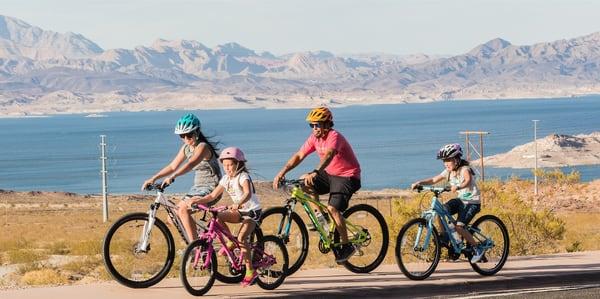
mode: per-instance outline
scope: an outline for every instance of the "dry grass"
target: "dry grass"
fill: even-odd
[[[17,272],[0,280],[0,287],[74,283],[81,281],[83,276],[103,280],[111,279],[104,268],[100,254],[103,238],[111,223],[124,214],[148,210],[152,197],[110,196],[110,223],[102,223],[101,198],[61,193],[11,192],[0,192],[0,222],[3,232],[0,236],[0,264],[22,264]],[[594,186],[600,186],[600,183],[582,184],[570,182],[557,183],[554,174],[552,184],[542,185],[541,197],[533,198],[531,182],[513,179],[507,182],[491,183],[483,187],[519,195],[517,199],[521,206],[501,206],[505,209],[522,209],[531,206],[531,213],[522,216],[538,224],[540,232],[539,240],[550,242],[553,246],[542,251],[559,252],[600,249],[599,210],[590,211],[589,207],[598,206],[598,198],[572,198],[580,190],[585,190],[586,194],[598,194]],[[394,243],[398,230],[408,219],[416,216],[429,205],[430,195],[418,194],[404,190],[384,190],[376,192],[361,191],[352,199],[351,204],[367,203],[377,208],[385,216],[390,232],[390,245],[384,263],[396,263],[393,254]],[[318,249],[318,234],[310,231],[310,250],[304,268],[337,267],[332,254],[321,254]],[[257,189],[264,208],[283,205],[286,195],[257,183]],[[75,259],[59,265],[46,265],[45,260],[52,255],[70,256]],[[185,245],[174,228],[170,225],[178,249],[183,249]],[[170,275],[177,278],[180,264],[178,255]],[[488,209],[480,213],[500,213],[492,205],[500,206],[489,201]],[[555,198],[563,198],[564,194],[571,195],[569,203],[551,201]],[[308,224],[308,219],[300,206],[296,210]],[[536,253],[535,248],[524,251],[517,250],[510,253]],[[166,214],[160,211],[159,218],[166,222]],[[565,230],[559,233],[558,226],[561,222]],[[220,204],[226,204],[231,201],[225,197]],[[543,240],[559,236],[557,240]],[[536,221],[543,218],[550,221]]]
[[[52,269],[43,269],[31,271],[26,273],[21,277],[20,282],[25,285],[35,286],[44,285],[58,285],[67,283],[68,279],[62,275],[56,270]]]
[[[565,221],[567,229],[565,233],[565,236],[561,243],[561,245],[566,251],[571,252],[579,251],[600,250],[600,213],[596,212],[588,213],[579,213],[569,212],[559,214],[559,217]]]

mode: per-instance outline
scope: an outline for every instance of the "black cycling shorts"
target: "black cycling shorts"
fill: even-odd
[[[326,171],[319,171],[315,178],[313,187],[317,194],[325,194],[329,193],[329,205],[335,207],[338,211],[343,212],[348,208],[349,200],[355,192],[361,188],[361,183],[359,178],[345,177],[329,175]]]

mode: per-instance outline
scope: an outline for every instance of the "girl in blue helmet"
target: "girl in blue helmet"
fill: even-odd
[[[143,183],[142,190],[162,177],[166,177],[163,181],[163,185],[168,185],[174,182],[175,178],[184,174],[191,170],[195,170],[194,184],[178,205],[178,214],[186,230],[189,241],[197,239],[195,232],[195,225],[191,214],[192,202],[199,203],[206,205],[212,205],[217,202],[219,198],[209,202],[198,201],[198,199],[211,193],[217,186],[221,177],[221,173],[218,160],[216,145],[205,137],[201,130],[200,120],[193,113],[188,113],[179,119],[175,127],[174,133],[180,136],[183,143],[176,155],[171,162]]]

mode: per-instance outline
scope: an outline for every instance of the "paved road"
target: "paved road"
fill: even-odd
[[[537,287],[595,284],[600,283],[600,251],[510,258],[501,272],[491,277],[483,277],[474,272],[466,262],[448,263],[440,263],[435,273],[425,281],[412,281],[404,277],[396,265],[383,265],[370,274],[352,274],[344,268],[303,270],[286,279],[285,284],[273,291],[265,291],[256,286],[245,288],[235,285],[226,285],[217,282],[205,296],[210,297],[226,297],[245,298],[279,296],[301,297],[420,297],[458,295],[466,296],[505,290],[531,289]],[[142,298],[147,299],[192,297],[182,288],[178,279],[168,279],[149,289],[130,289],[113,282],[48,288],[37,288],[21,290],[0,291],[0,297],[4,299],[15,298],[41,299],[54,298],[69,299]]]

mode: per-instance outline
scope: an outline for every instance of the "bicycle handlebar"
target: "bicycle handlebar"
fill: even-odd
[[[444,192],[448,192],[452,190],[451,189],[450,186],[440,187],[428,186],[418,185],[414,188],[417,192],[426,191],[431,191],[435,193],[440,194]]]
[[[279,186],[281,187],[282,186],[304,186],[304,179],[284,179],[279,182]]]
[[[164,185],[163,187],[162,182],[160,183],[154,183],[146,186],[144,190],[150,191],[157,190],[161,192],[165,192],[163,191],[170,185]]]
[[[216,212],[217,213],[228,209],[228,206],[208,207],[202,204],[196,204],[193,206],[201,210],[212,212]]]

